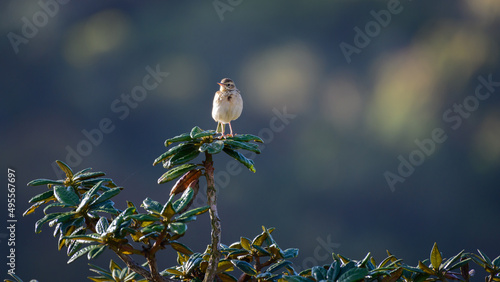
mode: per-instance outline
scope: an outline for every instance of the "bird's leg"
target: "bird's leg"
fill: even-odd
[[[233,136],[233,131],[231,125],[231,124],[229,121],[230,132],[229,136],[233,137],[231,136]]]

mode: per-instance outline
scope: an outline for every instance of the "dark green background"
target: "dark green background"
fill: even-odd
[[[500,86],[464,118],[453,112],[454,105],[473,99],[479,75],[499,82],[500,3],[486,0],[436,1],[241,1],[218,1],[235,4],[230,10],[217,12],[213,1],[68,1],[43,22],[43,10],[37,1],[3,1],[0,5],[0,35],[1,143],[4,188],[7,168],[16,169],[16,272],[26,281],[86,281],[89,274],[86,258],[66,266],[65,251],[58,252],[51,228],[45,225],[42,234],[34,235],[34,222],[43,216],[41,210],[23,219],[28,199],[44,191],[45,187],[25,187],[34,178],[58,178],[53,167],[55,159],[67,161],[68,147],[75,150],[85,137],[81,130],[95,130],[103,119],[109,119],[114,127],[73,169],[93,168],[104,171],[125,189],[116,199],[116,207],[124,208],[126,199],[139,204],[146,196],[165,203],[171,184],[155,184],[164,169],[150,165],[164,151],[163,140],[198,126],[206,130],[216,126],[210,115],[216,83],[226,76],[233,79],[242,93],[245,105],[242,116],[232,124],[235,132],[258,134],[266,140],[262,154],[256,157],[256,175],[241,167],[227,169],[229,158],[222,155],[214,157],[219,187],[219,211],[222,222],[222,241],[228,245],[243,236],[252,238],[261,231],[261,225],[278,228],[273,235],[282,248],[299,247],[299,258],[294,261],[298,269],[331,262],[330,250],[360,260],[369,250],[380,262],[387,249],[413,266],[428,256],[435,241],[445,257],[479,248],[491,257],[499,255]],[[383,173],[397,173],[400,154],[405,160],[418,148],[414,140],[430,139],[435,128],[441,128],[447,136],[392,192]],[[111,107],[114,101],[141,84],[147,67],[170,73],[126,114]],[[190,225],[183,242],[201,253],[209,242],[208,216],[204,215]],[[7,35],[12,32],[22,37],[23,17],[33,23],[33,15],[41,26],[16,53]],[[165,268],[175,264],[175,252],[168,250],[160,258],[160,267]],[[4,270],[7,253],[6,229],[2,228],[0,263]],[[355,37],[360,48],[347,59],[340,47],[342,42],[355,46]],[[296,117],[284,124],[274,112],[285,110]],[[367,26],[373,36],[356,38],[357,28],[364,31]],[[93,263],[106,266],[111,255],[104,255]],[[388,5],[395,5],[397,12],[386,18]],[[0,196],[6,208],[6,188]],[[375,14],[380,15],[383,26],[375,21]],[[0,213],[5,220],[7,209],[2,207]]]

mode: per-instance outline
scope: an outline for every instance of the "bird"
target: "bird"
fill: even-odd
[[[220,89],[215,94],[213,102],[212,115],[213,119],[218,123],[216,133],[222,133],[222,137],[226,137],[228,135],[224,135],[225,124],[229,124],[230,130],[229,136],[233,136],[233,132],[231,124],[231,121],[235,120],[240,117],[243,107],[243,101],[240,92],[236,87],[235,83],[230,78],[224,78],[216,84],[220,84]]]

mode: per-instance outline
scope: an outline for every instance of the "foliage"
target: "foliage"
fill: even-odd
[[[87,277],[93,281],[201,281],[211,277],[217,281],[273,281],[286,282],[339,281],[344,282],[367,281],[446,281],[451,280],[468,281],[475,270],[469,270],[469,264],[474,263],[485,269],[488,274],[486,281],[500,281],[500,256],[492,260],[478,249],[478,254],[461,252],[445,260],[435,243],[427,260],[419,261],[417,266],[410,266],[387,251],[388,257],[377,264],[369,252],[362,260],[352,260],[339,254],[332,254],[333,262],[297,273],[290,259],[297,258],[299,250],[295,248],[281,249],[271,235],[274,229],[263,227],[263,231],[251,240],[245,237],[227,246],[214,241],[221,229],[216,227],[217,217],[215,194],[210,195],[210,188],[214,189],[212,155],[223,152],[240,162],[250,170],[255,172],[254,162],[238,151],[245,150],[255,153],[260,153],[258,146],[252,142],[263,142],[258,136],[246,134],[222,138],[213,130],[203,130],[195,126],[191,131],[166,140],[164,145],[170,148],[156,159],[152,165],[162,163],[167,170],[157,181],[161,184],[177,179],[165,204],[146,197],[141,206],[145,210],[141,213],[132,202],[127,202],[124,210],[117,209],[112,199],[124,189],[118,186],[102,172],[92,172],[89,168],[75,173],[70,167],[61,161],[56,162],[67,178],[59,180],[39,179],[28,182],[29,186],[47,186],[48,190],[31,198],[29,202],[33,204],[23,215],[31,214],[44,205],[44,216],[35,223],[35,232],[39,233],[45,223],[54,228],[54,237],[58,236],[58,248],[66,247],[70,263],[85,255],[89,260],[97,257],[106,250],[114,251],[127,266],[122,267],[111,259],[108,270],[91,264],[91,270],[100,276]],[[187,224],[209,210],[212,221],[212,244],[203,252],[195,252],[179,241],[187,232]],[[155,253],[168,247],[177,253],[177,265],[158,271]],[[203,175],[207,181],[207,206],[190,208],[199,190],[199,179]],[[142,265],[135,262],[130,255],[143,257],[146,261]],[[193,162],[203,152],[206,158],[201,164]],[[18,276],[11,274],[15,281],[23,281]],[[208,275],[213,264],[213,276]],[[218,251],[221,258],[213,259]]]

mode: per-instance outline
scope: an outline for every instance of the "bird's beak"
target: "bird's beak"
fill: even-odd
[[[219,85],[224,87],[225,85],[219,82],[216,83],[219,84]]]

